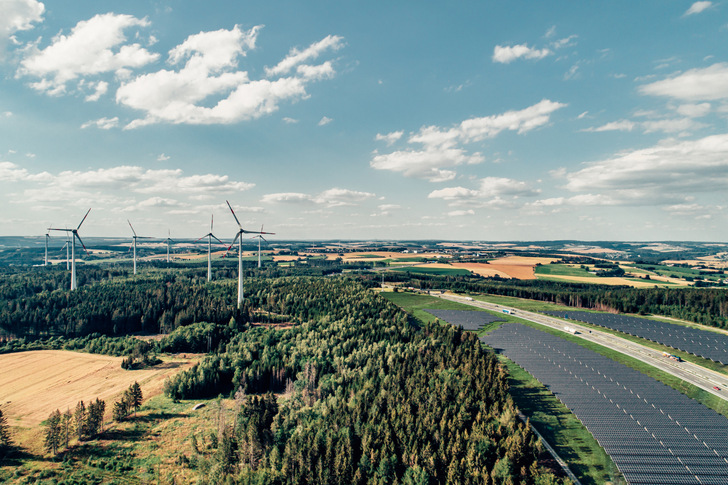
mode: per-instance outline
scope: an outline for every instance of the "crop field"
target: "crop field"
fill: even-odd
[[[406,267],[400,268],[391,268],[392,271],[406,272],[423,274],[446,275],[458,275],[465,276],[470,274],[469,270],[453,267],[449,265],[441,264],[430,264],[423,266]]]
[[[497,269],[493,266],[489,264],[485,263],[453,263],[452,266],[456,268],[466,269],[466,270],[484,277],[491,277],[498,276],[507,279],[512,277],[509,274],[503,271]]]
[[[58,350],[41,350],[0,355],[0,392],[3,412],[8,418],[9,425],[27,428],[36,427],[55,410],[74,409],[78,401],[88,402],[97,398],[107,401],[107,413],[112,412],[110,402],[136,381],[142,386],[145,396],[150,396],[161,392],[163,382],[168,377],[193,365],[196,359],[179,358],[169,359],[154,368],[127,371],[121,368],[122,357],[116,357]]]

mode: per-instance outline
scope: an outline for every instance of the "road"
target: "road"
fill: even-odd
[[[725,400],[728,401],[728,376],[688,362],[676,362],[663,356],[662,352],[630,341],[611,334],[580,325],[571,320],[565,320],[519,309],[475,300],[471,298],[454,295],[442,294],[440,298],[484,309],[500,312],[507,310],[511,311],[516,317],[566,333],[564,329],[567,325],[579,332],[573,336],[598,344],[632,357],[681,379]],[[720,391],[713,389],[714,386],[720,387]]]

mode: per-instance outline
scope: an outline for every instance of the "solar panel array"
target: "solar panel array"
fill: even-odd
[[[683,351],[724,364],[728,363],[728,335],[724,335],[713,332],[686,327],[679,325],[625,315],[579,311],[547,311],[546,314],[563,318],[567,318],[600,326],[650,340]]]
[[[485,325],[497,321],[503,321],[500,317],[487,312],[480,311],[446,310],[425,309],[425,311],[446,322],[456,326],[462,326],[464,330],[476,331]]]
[[[484,343],[501,352],[526,370],[546,386],[574,413],[611,457],[628,482],[632,484],[673,485],[682,484],[728,485],[728,419],[656,380],[583,347],[545,332],[519,324],[505,324],[481,339]]]

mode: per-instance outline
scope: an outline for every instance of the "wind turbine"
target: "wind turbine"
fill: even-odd
[[[48,232],[46,232],[45,237],[45,253],[44,266],[47,266],[48,264],[48,244],[50,236]]]
[[[250,231],[243,229],[229,202],[226,200],[228,206],[239,227],[239,229],[227,251],[229,252],[235,243],[236,239],[238,242],[239,265],[238,278],[238,308],[241,308],[244,294],[243,279],[242,252],[242,235],[247,233],[263,235],[264,234],[275,234],[273,233],[266,233],[261,230],[260,232]]]
[[[67,237],[66,243],[64,245],[60,250],[61,251],[63,251],[64,248],[66,251],[66,263],[67,271],[69,268],[69,244],[70,242]]]
[[[91,208],[90,208],[82,220],[79,224],[76,229],[68,229],[50,228],[47,230],[52,230],[70,232],[71,234],[71,287],[71,291],[77,289],[76,280],[75,253],[75,240],[78,239],[85,251],[88,253],[83,242],[78,234],[78,231],[90,212]]]
[[[127,220],[133,233],[132,240],[132,246],[129,248],[132,249],[133,247],[133,274],[136,275],[137,271],[136,249],[137,239],[141,238],[144,239],[150,239],[150,237],[143,237],[137,236],[135,231],[129,220]]]
[[[167,244],[167,262],[169,265],[170,261],[170,244],[174,242],[171,238],[171,233],[169,229],[168,230],[168,238],[164,239]]]
[[[224,245],[225,244],[221,241],[212,233],[213,229],[213,217],[211,214],[211,224],[209,233],[199,238],[194,242],[196,242],[206,237],[208,238],[208,274],[207,276],[208,282],[211,281],[212,272],[211,271],[211,243],[212,237],[220,243]]]
[[[261,225],[261,232],[251,238],[252,239],[258,239],[258,268],[261,268],[261,240],[265,241],[268,245],[268,241],[264,238],[262,234],[276,234],[274,233],[269,233],[263,232],[263,225]]]

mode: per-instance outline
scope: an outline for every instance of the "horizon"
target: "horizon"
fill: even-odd
[[[184,234],[208,233],[211,212],[218,228],[235,226],[224,199],[229,200],[243,226],[252,231],[262,226],[290,240],[595,241],[728,241],[725,194],[728,190],[728,76],[726,4],[709,1],[592,4],[552,3],[486,4],[470,1],[454,5],[413,3],[352,5],[327,2],[235,3],[211,7],[193,2],[156,4],[135,0],[110,8],[86,0],[67,5],[52,1],[8,0],[0,4],[0,202],[0,235],[44,233],[47,227],[76,227],[89,207],[94,208],[79,232],[84,238],[117,232],[127,218],[141,236],[162,227]]]

